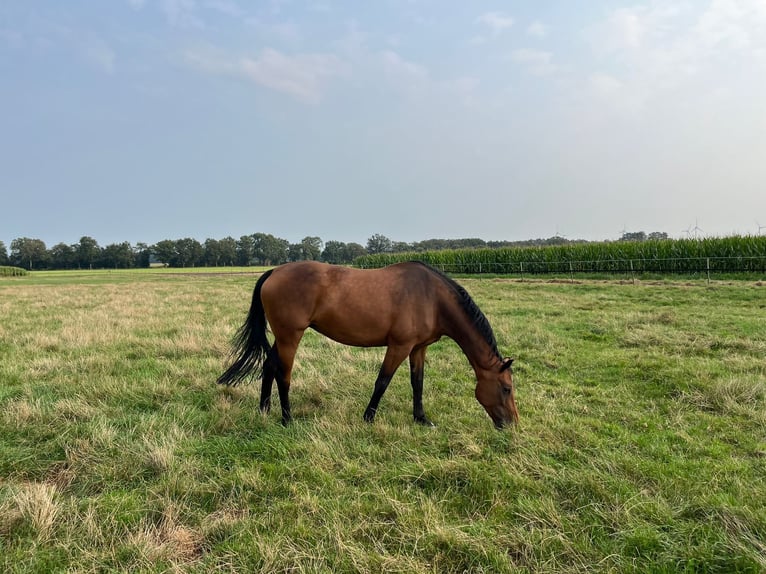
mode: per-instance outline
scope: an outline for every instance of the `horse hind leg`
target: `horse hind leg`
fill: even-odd
[[[276,344],[274,344],[264,362],[262,370],[262,380],[260,404],[260,411],[265,414],[270,412],[271,402],[272,387],[279,368],[279,357]]]
[[[303,330],[292,334],[288,337],[277,337],[277,341],[274,345],[279,348],[272,363],[276,366],[274,375],[277,385],[282,413],[282,422],[285,426],[292,420],[289,393],[294,360],[298,345],[303,335]],[[262,395],[262,406],[263,404],[263,393]]]

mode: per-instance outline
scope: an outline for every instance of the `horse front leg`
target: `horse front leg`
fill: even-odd
[[[426,416],[424,410],[422,400],[426,347],[413,349],[409,356],[411,384],[413,392],[413,418],[416,423],[431,427],[435,426]]]
[[[364,413],[364,420],[369,423],[373,422],[376,414],[379,403],[397,369],[410,352],[411,348],[388,346],[385,356],[377,378],[375,382],[374,390],[369,403]]]

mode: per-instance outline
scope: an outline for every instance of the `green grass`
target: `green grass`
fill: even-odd
[[[235,275],[240,274],[249,275],[261,273],[269,267],[252,266],[248,267],[219,267],[165,268],[115,269],[83,270],[49,270],[28,272],[27,279],[32,280],[36,284],[67,284],[76,283],[83,284],[102,283],[133,282],[138,279],[145,280],[161,279],[171,276]]]
[[[443,340],[429,350],[424,401],[436,429],[424,429],[411,422],[411,396],[406,367],[396,375],[372,426],[361,421],[383,350],[355,350],[307,333],[297,358],[292,395],[295,423],[282,428],[278,413],[259,414],[257,384],[226,390],[213,383],[224,367],[230,339],[246,313],[255,278],[245,275],[101,274],[30,274],[27,278],[0,280],[0,572],[211,572],[760,572],[766,570],[766,345],[766,291],[756,283],[558,283],[460,279],[490,319],[503,352],[514,356],[521,425],[508,432],[497,432],[474,398],[471,368],[454,343]]]

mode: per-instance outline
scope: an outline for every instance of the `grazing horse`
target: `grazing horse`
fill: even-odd
[[[426,264],[415,262],[400,263],[379,269],[363,270],[307,261],[286,264],[264,273],[255,286],[248,316],[234,339],[233,363],[218,379],[218,384],[235,385],[254,372],[262,375],[260,407],[264,413],[270,410],[272,383],[276,379],[282,411],[283,424],[291,420],[289,393],[294,358],[305,329],[310,328],[342,344],[363,347],[387,346],[387,350],[364,415],[366,421],[373,422],[380,401],[398,367],[408,356],[413,393],[413,415],[416,422],[430,426],[422,404],[423,377],[426,348],[444,336],[453,339],[462,350],[475,372],[477,381],[475,395],[498,429],[518,420],[511,366],[514,359],[504,359],[500,354],[489,322],[466,291],[454,281]],[[274,345],[270,344],[267,337],[267,320],[274,337]]]

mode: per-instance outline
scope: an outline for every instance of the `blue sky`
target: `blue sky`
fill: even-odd
[[[664,231],[675,237],[696,223],[707,234],[758,233],[757,221],[766,226],[766,0],[546,2],[399,0],[360,2],[330,0],[245,2],[240,0],[2,0],[0,14],[0,239],[8,246],[15,237],[41,238],[50,246],[92,235],[101,245],[124,241],[153,243],[163,239],[225,237],[265,231],[295,242],[308,235],[363,244],[375,232],[399,241],[465,237],[516,240],[560,234],[571,238],[616,239],[622,231]]]

